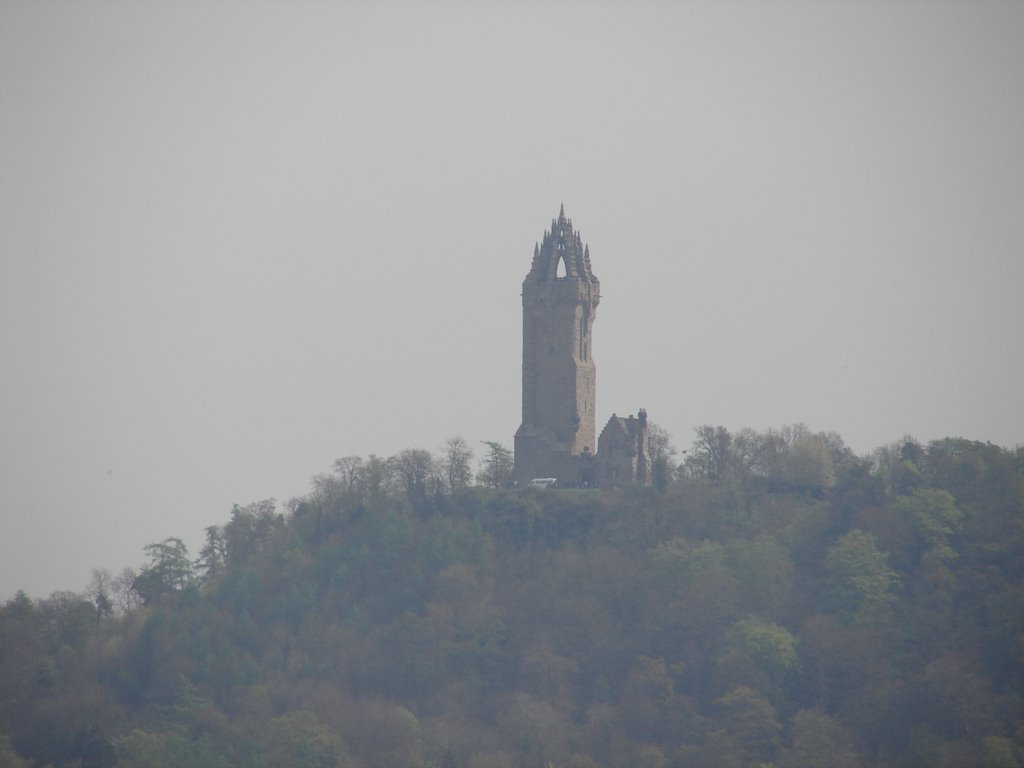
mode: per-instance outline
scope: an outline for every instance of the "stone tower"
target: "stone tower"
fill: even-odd
[[[591,356],[591,329],[600,297],[599,282],[592,272],[589,251],[565,214],[563,205],[558,217],[535,250],[531,269],[523,283],[523,360],[522,423],[515,436],[515,479],[522,485],[534,478],[555,477],[561,485],[574,485],[586,480],[596,447],[595,411],[596,369]]]

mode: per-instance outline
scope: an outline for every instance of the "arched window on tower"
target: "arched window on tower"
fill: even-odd
[[[559,248],[559,252],[556,264],[556,279],[560,279],[565,277],[567,273],[566,269],[564,253]]]

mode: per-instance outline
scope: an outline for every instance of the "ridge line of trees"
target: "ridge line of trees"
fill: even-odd
[[[206,541],[194,559],[176,536],[145,547],[148,564],[116,575],[98,569],[85,593],[60,592],[36,601],[20,593],[0,608],[0,767],[137,768],[160,765],[469,768],[521,766],[544,768],[739,766],[882,768],[933,765],[1024,766],[1024,451],[954,437],[922,445],[910,437],[858,458],[836,436],[797,426],[759,432],[702,426],[681,461],[665,432],[652,433],[658,485],[602,492],[503,490],[486,468],[504,446],[487,443],[474,487],[467,441],[451,439],[438,456],[412,448],[389,459],[346,457],[313,480],[311,493],[282,505],[271,499],[232,508],[228,522],[206,528]]]

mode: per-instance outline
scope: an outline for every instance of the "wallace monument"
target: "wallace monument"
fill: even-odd
[[[613,415],[597,439],[596,426],[596,367],[591,354],[593,325],[600,298],[600,283],[592,271],[589,249],[564,213],[564,206],[539,245],[535,245],[533,261],[522,287],[523,319],[522,422],[514,438],[514,478],[520,486],[538,479],[554,479],[562,487],[608,487],[651,483],[646,412],[641,409],[636,416],[620,417]]]

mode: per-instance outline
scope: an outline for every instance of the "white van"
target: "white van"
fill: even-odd
[[[553,488],[557,486],[557,478],[535,478],[530,481],[529,486],[536,488]]]

